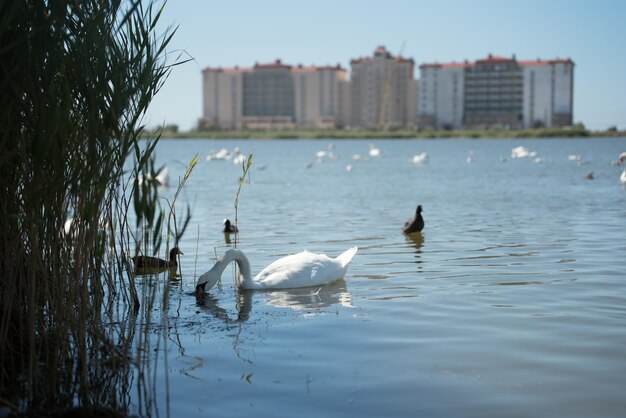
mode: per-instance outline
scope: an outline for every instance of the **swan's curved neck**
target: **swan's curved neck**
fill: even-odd
[[[239,268],[239,274],[237,278],[237,286],[242,287],[246,283],[252,282],[251,267],[248,259],[242,251],[234,249],[226,252],[224,256],[218,261],[214,267],[214,269],[218,269],[218,274],[220,278],[224,270],[232,261],[236,262]]]

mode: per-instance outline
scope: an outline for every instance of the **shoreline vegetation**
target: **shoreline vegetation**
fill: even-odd
[[[324,129],[295,129],[273,130],[251,130],[247,129],[231,130],[203,130],[179,131],[175,125],[168,125],[161,129],[147,130],[142,133],[142,137],[153,137],[159,135],[164,138],[183,139],[453,139],[476,139],[480,138],[503,139],[526,138],[564,138],[626,137],[626,130],[619,130],[613,127],[602,131],[594,131],[586,129],[581,123],[570,127],[525,129],[521,130],[489,129],[463,130],[422,130],[404,129],[356,130],[336,129],[332,130]]]
[[[176,199],[197,160],[193,159],[171,202],[159,196],[154,152],[159,136],[140,142],[140,124],[154,95],[159,91],[173,67],[187,61],[166,55],[176,28],[156,33],[163,8],[153,1],[87,0],[76,2],[71,0],[2,2],[0,25],[0,97],[1,118],[0,151],[0,416],[52,417],[87,416],[159,416],[155,386],[168,383],[167,378],[157,380],[157,353],[167,339],[169,278],[136,281],[131,261],[133,255],[160,255],[177,245],[188,224],[190,215],[176,217]],[[165,332],[155,331],[155,323]]]

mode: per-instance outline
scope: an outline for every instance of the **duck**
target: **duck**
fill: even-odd
[[[230,223],[232,222],[228,219],[224,219],[223,224],[224,224],[224,228],[223,232],[226,233],[238,233],[239,231],[237,226]]]
[[[283,257],[271,263],[253,278],[249,261],[246,255],[239,249],[229,249],[215,264],[210,270],[199,276],[195,291],[196,296],[200,296],[210,289],[219,281],[224,270],[230,262],[234,261],[238,264],[240,272],[236,280],[237,288],[243,290],[255,290],[288,289],[325,285],[343,279],[350,263],[359,247],[352,247],[333,259],[325,254],[318,254],[306,251]]]
[[[424,222],[423,218],[421,214],[422,210],[422,206],[418,205],[414,216],[405,222],[403,229],[403,233],[410,234],[416,232],[421,232],[424,227]]]
[[[157,274],[169,270],[175,270],[178,266],[176,258],[177,254],[185,255],[178,247],[173,247],[169,253],[169,260],[164,260],[160,258],[147,256],[138,256],[132,257],[135,269],[135,275],[140,275]]]

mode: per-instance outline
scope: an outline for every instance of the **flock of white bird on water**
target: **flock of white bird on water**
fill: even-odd
[[[233,151],[223,148],[217,151],[212,151],[207,155],[206,160],[211,161],[231,161],[235,164],[240,165],[245,161],[245,157],[241,152],[239,147],[235,147]],[[383,150],[370,142],[367,153],[356,153],[351,156],[351,162],[345,166],[345,170],[349,172],[353,170],[354,166],[353,164],[383,157]],[[518,146],[511,149],[510,159],[524,159],[530,159],[536,164],[542,164],[545,160],[539,155],[537,151],[532,151],[523,146]],[[322,163],[327,160],[340,160],[339,156],[335,151],[335,145],[331,142],[326,149],[318,150],[313,154],[317,163]],[[412,156],[409,160],[410,163],[417,166],[427,164],[430,156],[425,151]],[[567,159],[579,165],[584,165],[588,163],[581,155],[574,154],[570,154]],[[626,152],[622,152],[617,160],[612,162],[613,165],[623,165],[626,160]],[[470,151],[466,157],[466,161],[469,165],[474,162],[475,151]],[[620,176],[620,181],[626,185],[626,167]],[[303,164],[305,169],[310,169],[315,165],[311,162],[307,162]],[[263,170],[266,166],[259,165],[255,165],[256,170]],[[510,160],[507,157],[502,157],[499,161],[504,162]],[[593,180],[593,173],[589,172],[586,177]],[[165,175],[167,175],[167,169],[165,168]]]

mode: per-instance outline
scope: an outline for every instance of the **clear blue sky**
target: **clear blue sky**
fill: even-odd
[[[160,124],[177,124],[183,130],[194,128],[202,111],[201,70],[206,67],[252,66],[256,62],[265,63],[280,58],[286,64],[340,65],[349,70],[350,59],[371,55],[377,46],[383,45],[395,55],[403,48],[402,54],[416,61],[415,77],[419,79],[419,65],[428,62],[474,61],[490,54],[508,56],[515,54],[519,60],[534,59],[570,58],[575,62],[574,91],[574,119],[592,129],[604,129],[613,125],[626,130],[626,1],[620,0],[405,0],[371,1],[367,0],[299,1],[290,0],[238,1],[220,0],[171,0],[166,4],[160,30],[179,25],[169,49],[172,58],[182,51],[195,60],[174,68],[168,80],[151,105],[144,122],[150,127]]]

